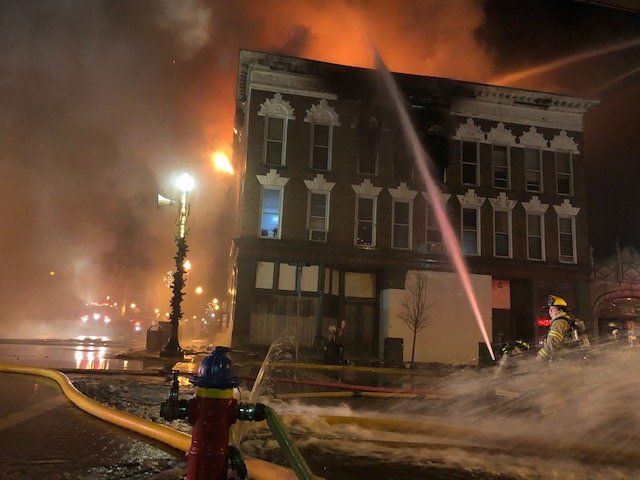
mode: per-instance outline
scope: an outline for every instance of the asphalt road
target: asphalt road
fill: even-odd
[[[1,373],[0,379],[0,479],[125,479],[152,478],[156,473],[184,468],[184,457],[182,453],[98,419],[78,409],[64,396],[56,383],[48,379],[32,376]]]
[[[46,341],[0,339],[0,363],[34,366],[45,368],[64,369],[111,370],[141,370],[145,367],[142,362],[134,360],[120,360],[115,358],[117,354],[126,352],[131,346],[123,344],[93,344],[71,341],[50,340]]]

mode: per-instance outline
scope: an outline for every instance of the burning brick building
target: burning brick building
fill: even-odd
[[[299,347],[317,348],[331,325],[347,320],[343,341],[347,356],[382,359],[388,338],[404,338],[404,361],[410,352],[411,334],[399,317],[411,272],[427,272],[429,283],[429,326],[418,335],[415,361],[477,363],[483,349],[479,329],[448,257],[446,245],[401,125],[376,71],[253,51],[241,51],[237,87],[234,159],[241,168],[239,195],[240,219],[232,250],[233,345],[268,345],[286,331]],[[590,321],[590,272],[584,164],[582,157],[582,117],[595,101],[553,94],[429,77],[393,74],[406,102],[416,130],[431,160],[428,167],[439,188],[438,192],[465,256],[485,325],[492,342],[534,338],[548,293],[564,296],[583,320]]]

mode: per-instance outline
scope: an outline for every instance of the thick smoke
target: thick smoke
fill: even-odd
[[[170,293],[161,279],[173,267],[176,209],[156,209],[155,195],[176,196],[170,179],[185,169],[197,176],[190,221],[189,255],[194,267],[187,280],[185,314],[200,314],[207,299],[224,296],[228,254],[233,231],[236,178],[215,171],[209,158],[216,149],[231,150],[238,51],[244,47],[357,66],[372,67],[371,45],[375,45],[391,70],[485,82],[497,75],[547,61],[524,46],[513,52],[506,46],[514,44],[495,34],[516,27],[499,23],[490,7],[501,1],[434,0],[389,2],[384,0],[280,1],[137,1],[120,2],[91,0],[0,0],[0,46],[4,56],[0,67],[0,191],[5,220],[0,237],[1,259],[0,295],[2,334],[10,335],[9,324],[31,318],[73,317],[76,305],[109,295],[153,308],[168,309]],[[580,35],[557,31],[559,45],[572,34],[579,42]],[[194,286],[202,284],[206,291],[199,299],[192,294]],[[542,37],[537,26],[528,38]],[[548,85],[565,85],[569,80],[563,78]]]

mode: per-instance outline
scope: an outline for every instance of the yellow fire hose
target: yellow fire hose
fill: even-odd
[[[32,375],[45,377],[55,381],[61,387],[62,391],[73,404],[88,413],[101,419],[158,441],[183,452],[187,452],[192,444],[190,435],[139,417],[113,409],[85,396],[75,388],[69,378],[59,371],[43,368],[4,364],[0,364],[0,372]],[[245,461],[250,478],[256,480],[296,480],[297,477],[293,470],[272,463],[257,459],[245,457]]]

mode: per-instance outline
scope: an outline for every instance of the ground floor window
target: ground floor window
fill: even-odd
[[[250,326],[250,343],[256,345],[269,345],[278,340],[287,340],[301,347],[312,347],[316,338],[318,307],[318,296],[274,295],[267,293],[255,293],[253,297]]]

